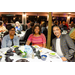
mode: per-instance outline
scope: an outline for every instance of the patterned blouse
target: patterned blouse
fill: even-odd
[[[29,40],[32,44],[33,45],[37,45],[41,47],[43,47],[43,43],[44,45],[46,43],[46,39],[44,34],[41,33],[41,35],[37,37],[32,34],[28,37],[28,42]]]

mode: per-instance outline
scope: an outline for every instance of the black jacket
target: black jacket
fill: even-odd
[[[27,30],[24,36],[24,41],[28,41],[27,40],[30,34],[32,34],[32,28],[31,28]]]

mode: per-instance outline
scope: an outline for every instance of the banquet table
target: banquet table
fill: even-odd
[[[34,57],[34,58],[33,60],[31,56],[30,56],[26,58],[23,58],[15,53],[14,52],[14,56],[10,56],[11,59],[15,59],[12,61],[15,62],[20,59],[26,59],[30,62],[62,62],[62,60],[57,53],[54,52],[56,56],[54,57],[50,57],[49,53],[53,53],[53,51],[46,48],[40,47],[35,49],[37,50],[35,51],[38,51],[38,49],[43,51],[39,53],[41,54],[39,55],[47,55],[47,57],[45,61],[41,60],[43,59],[38,59],[38,57]],[[10,48],[4,48],[0,49],[0,55],[2,55],[1,63],[2,62],[6,62],[5,59],[5,55],[6,57],[5,52]],[[24,49],[24,46],[20,46],[19,49],[22,50]],[[35,56],[35,53],[34,54]]]

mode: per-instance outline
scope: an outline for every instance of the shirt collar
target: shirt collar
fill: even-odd
[[[56,37],[56,39],[60,39],[61,38],[61,34],[59,38]]]
[[[8,37],[10,40],[10,35],[8,33]],[[14,36],[15,38],[15,35]],[[13,37],[13,39],[14,39],[14,38]]]

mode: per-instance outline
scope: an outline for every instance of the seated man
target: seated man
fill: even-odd
[[[16,35],[15,37],[15,29],[12,25],[10,28],[9,26],[8,32],[9,30],[9,34],[3,37],[2,44],[2,48],[9,47],[16,45],[19,45],[19,39]]]
[[[27,40],[30,34],[32,34],[32,31],[34,27],[34,23],[32,21],[30,24],[31,28],[29,28],[26,32],[24,36],[24,41],[28,41]]]
[[[74,44],[72,40],[68,34],[63,35],[62,33],[61,35],[61,30],[59,26],[54,26],[53,28],[53,32],[56,37],[56,39],[55,37],[52,41],[52,50],[56,52],[57,52],[57,53],[61,58],[63,61],[74,61],[74,58],[75,48]]]

